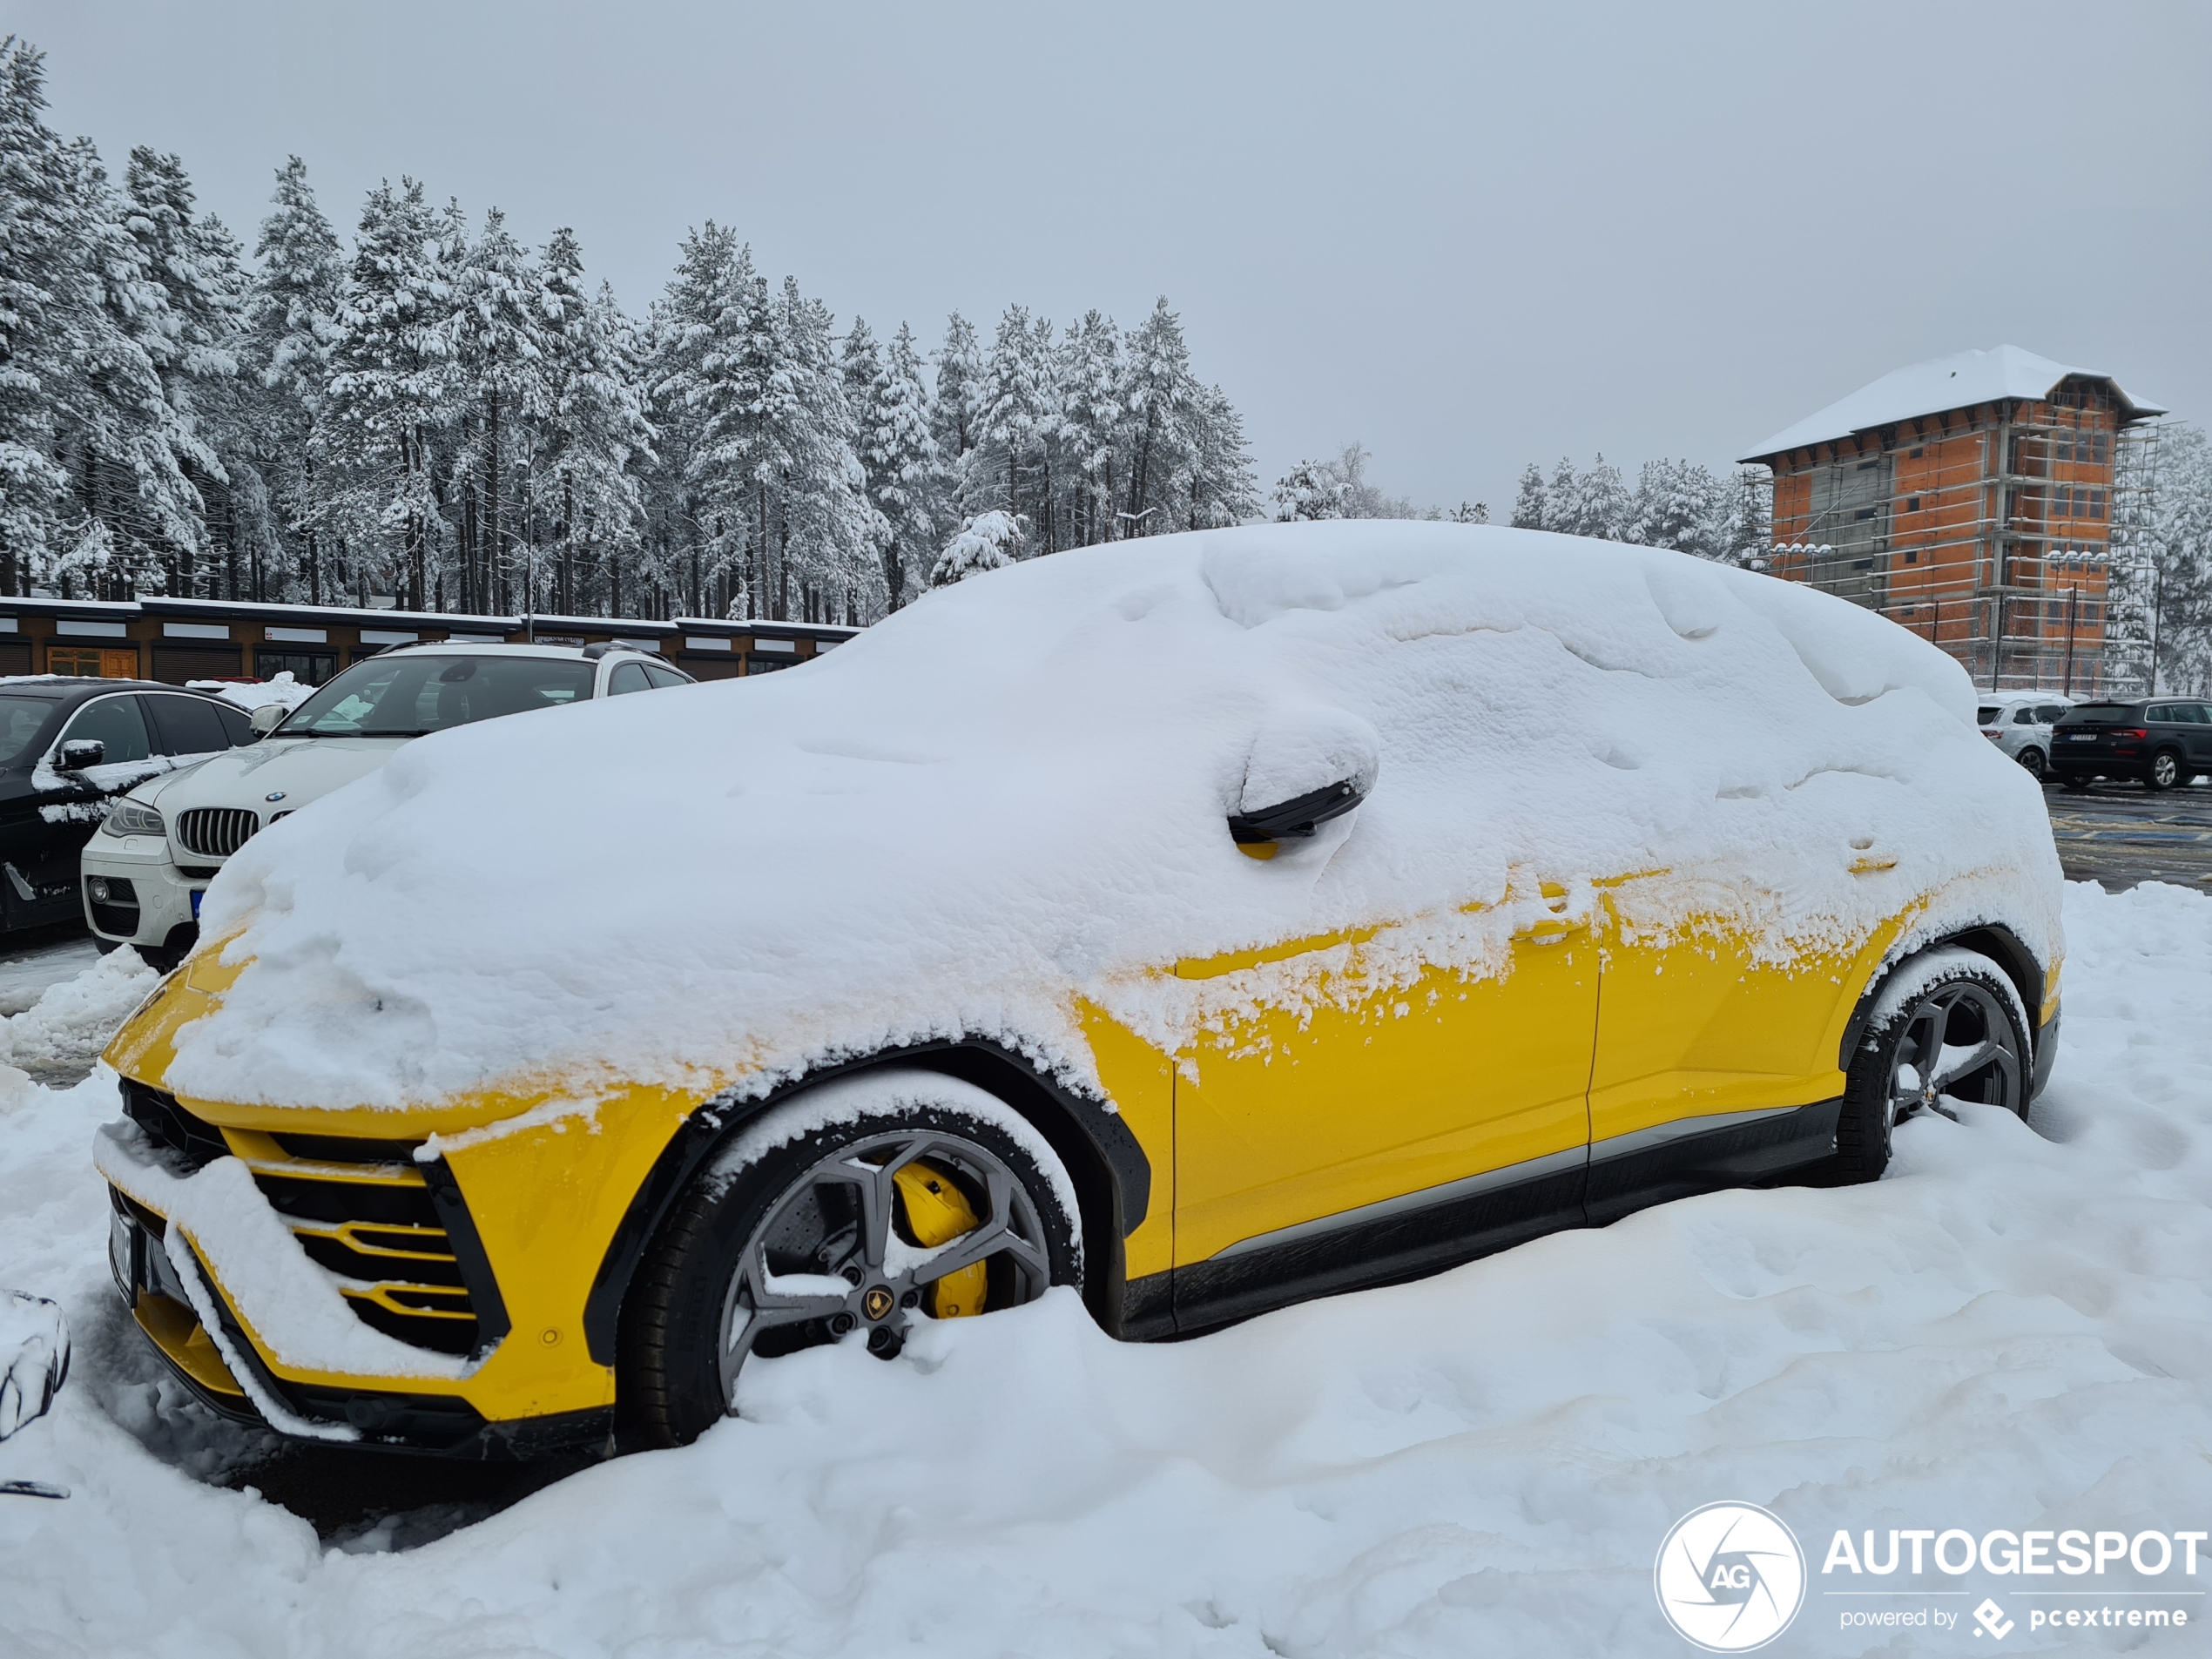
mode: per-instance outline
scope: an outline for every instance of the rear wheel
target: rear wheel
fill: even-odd
[[[2147,786],[2152,792],[2161,792],[2174,788],[2180,780],[2180,756],[2173,750],[2161,750],[2153,756],[2143,779]]]
[[[1889,1163],[1896,1123],[1923,1110],[1954,1116],[1953,1103],[1966,1102],[1996,1105],[2026,1116],[2032,1050],[2013,987],[1995,961],[1972,951],[1947,947],[1913,959],[1896,968],[1876,1005],[1851,1063],[1838,1129],[1838,1174],[1846,1182],[1877,1179]]]
[[[2032,746],[2023,750],[2018,758],[2020,764],[2033,776],[2040,780],[2043,778],[2047,769],[2047,759],[2043,751]]]
[[[744,1365],[865,1332],[868,1350],[887,1360],[899,1352],[916,1318],[959,1318],[1032,1301],[1051,1285],[1082,1283],[1079,1218],[1065,1169],[1034,1127],[982,1089],[933,1073],[900,1069],[861,1075],[803,1092],[745,1128],[693,1182],[649,1253],[624,1310],[620,1392],[625,1417],[649,1444],[685,1445],[734,1407]]]
[[[2064,774],[2060,779],[2068,792],[2083,792],[2090,788],[2094,780],[2090,776],[2076,774]]]

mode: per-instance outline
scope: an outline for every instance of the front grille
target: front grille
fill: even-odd
[[[226,858],[238,851],[260,828],[258,815],[250,809],[202,808],[183,812],[177,819],[176,838],[187,851],[203,858]]]
[[[256,1163],[255,1182],[314,1261],[341,1278],[340,1291],[362,1322],[412,1345],[442,1352],[467,1354],[477,1345],[481,1323],[463,1266],[423,1173],[410,1163],[371,1162],[385,1148],[406,1153],[406,1143],[356,1143],[341,1165],[328,1157],[335,1137],[287,1136],[280,1143],[298,1157],[310,1140],[321,1151],[314,1174],[289,1172],[312,1166]]]
[[[230,1148],[219,1130],[184,1109],[172,1096],[125,1077],[120,1083],[124,1111],[154,1143],[182,1157],[190,1169],[196,1171],[213,1161],[230,1155]]]

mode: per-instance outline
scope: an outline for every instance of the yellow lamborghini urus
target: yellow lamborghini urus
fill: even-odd
[[[802,673],[674,691],[444,733],[248,843],[208,894],[205,943],[113,1040],[123,1111],[95,1146],[113,1198],[113,1274],[145,1335],[208,1406],[302,1437],[486,1457],[560,1447],[683,1444],[741,1405],[744,1367],[811,1345],[849,1341],[890,1359],[917,1321],[988,1314],[1071,1285],[1115,1337],[1188,1335],[1305,1298],[1433,1271],[1538,1236],[1730,1185],[1872,1180],[1916,1112],[2027,1111],[2052,1066],[2060,1009],[2056,863],[2032,784],[1978,738],[1966,676],[1926,644],[1840,601],[1649,550],[1459,527],[1329,525],[1204,533],[1054,556],[935,593]]]

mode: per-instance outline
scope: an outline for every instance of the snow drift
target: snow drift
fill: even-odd
[[[1176,536],[1055,555],[939,590],[803,671],[529,715],[439,734],[248,843],[208,891],[203,933],[244,969],[219,1011],[183,1029],[167,1085],[189,1097],[339,1108],[430,1102],[488,1085],[761,1087],[820,1056],[965,1031],[1017,1045],[1080,1080],[1089,1066],[1072,1013],[1086,995],[1164,1044],[1202,1017],[1197,995],[1158,972],[1177,961],[1340,928],[1403,924],[1432,962],[1478,967],[1494,941],[1438,919],[1521,892],[1665,869],[1649,927],[1716,914],[1783,961],[1810,948],[1847,948],[1925,896],[1924,929],[2003,920],[2047,959],[2057,951],[2057,863],[2033,784],[1976,733],[1969,679],[1953,661],[1899,627],[1812,590],[1662,551],[1499,529],[1341,522]],[[1255,765],[1285,780],[1345,756],[1376,774],[1371,799],[1311,841],[1264,865],[1239,856],[1225,830]]]

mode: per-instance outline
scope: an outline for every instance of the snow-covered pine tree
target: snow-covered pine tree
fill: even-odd
[[[1541,470],[1531,462],[1524,469],[1520,479],[1514,508],[1509,523],[1512,527],[1533,529],[1550,529],[1548,489]]]
[[[1182,491],[1188,503],[1184,527],[1190,529],[1231,526],[1258,516],[1260,510],[1256,475],[1240,415],[1218,386],[1200,388],[1193,401],[1193,442]]]
[[[1277,482],[1272,492],[1278,523],[1337,519],[1344,516],[1345,485],[1333,462],[1304,460]]]
[[[1076,324],[1070,325],[1060,346],[1055,377],[1060,390],[1059,436],[1069,472],[1069,542],[1086,546],[1107,539],[1114,521],[1116,444],[1124,422],[1122,398],[1125,373],[1120,334],[1112,320],[1093,308]]]
[[[325,415],[315,435],[319,469],[338,482],[323,511],[359,545],[398,539],[383,563],[408,605],[419,609],[427,598],[428,542],[439,508],[431,473],[429,443],[434,434],[455,417],[457,389],[450,269],[443,245],[448,228],[425,205],[421,185],[406,178],[396,192],[387,182],[369,193],[359,223],[350,282],[334,348]],[[353,575],[365,592],[371,573],[358,564]]]
[[[869,498],[877,514],[880,553],[888,610],[896,610],[905,604],[910,562],[934,545],[944,509],[946,472],[932,432],[922,361],[910,329],[903,322],[886,349],[859,405],[860,447]]]
[[[538,419],[543,453],[534,479],[540,514],[554,526],[552,609],[563,614],[584,614],[597,597],[594,566],[602,556],[611,562],[633,543],[643,509],[636,468],[651,455],[651,429],[644,415],[641,392],[623,352],[618,311],[604,288],[597,300],[586,293],[581,249],[573,231],[564,227],[554,232],[536,267],[539,367],[543,409]]]
[[[325,581],[313,439],[321,411],[344,295],[345,267],[337,236],[316,202],[303,162],[295,155],[278,172],[272,212],[263,219],[256,248],[260,268],[247,293],[246,365],[266,394],[259,404],[257,428],[261,446],[260,464],[280,523],[302,529],[304,541],[300,572],[308,604],[322,603]],[[253,582],[255,598],[270,597],[262,580]]]
[[[784,481],[776,614],[792,615],[791,582],[797,577],[799,617],[810,621],[835,620],[840,604],[847,619],[856,619],[863,608],[876,615],[871,595],[880,577],[863,469],[856,451],[858,428],[846,391],[832,333],[833,319],[821,301],[803,297],[793,278],[785,278],[778,306],[779,330],[786,342],[790,414],[782,444],[795,462]]]
[[[948,586],[974,575],[1008,565],[1015,561],[1016,551],[1026,535],[1026,527],[1005,511],[995,510],[974,516],[949,541],[931,572],[932,586]]]
[[[518,469],[530,448],[535,427],[550,411],[552,394],[544,372],[549,329],[558,309],[496,206],[487,212],[481,233],[462,254],[452,300],[454,368],[467,435],[457,460],[456,480],[467,502],[477,503],[481,536],[469,536],[465,506],[459,600],[463,610],[482,612],[505,609],[518,599],[526,609],[538,609],[537,597],[526,587],[536,572],[536,516],[516,511],[536,482]],[[570,275],[580,283],[580,264]]]
[[[100,304],[100,288],[87,261],[89,215],[72,158],[56,134],[45,125],[43,55],[10,35],[0,42],[0,592],[26,594],[83,531],[84,511],[71,498],[73,480],[61,456],[66,435],[96,428],[102,419],[82,370],[86,361],[110,353],[130,354],[128,341],[117,339]],[[151,365],[140,357],[140,392],[159,389]]]
[[[1039,333],[1025,307],[1013,305],[1003,314],[984,367],[972,434],[973,445],[966,459],[963,498],[971,506],[989,502],[1022,523],[1049,532],[1049,480],[1045,448],[1056,423],[1050,372],[1049,324],[1045,324],[1045,349],[1040,350]],[[1038,506],[1038,512],[1024,514],[1024,505]],[[1050,550],[1049,538],[1037,550]]]
[[[1157,534],[1175,527],[1171,483],[1177,464],[1191,448],[1190,421],[1197,390],[1189,368],[1188,351],[1179,319],[1161,295],[1151,315],[1129,337],[1123,394],[1127,506],[1121,509],[1122,535]]]
[[[1449,522],[1464,524],[1487,524],[1490,519],[1490,510],[1487,503],[1480,501],[1471,502],[1464,501],[1447,516]]]
[[[1698,462],[1662,460],[1645,462],[1641,470],[1622,539],[1709,557],[1716,556],[1720,550],[1715,540],[1717,519],[1724,507],[1724,490],[1709,469]]]
[[[193,193],[179,158],[138,145],[131,152],[125,175],[123,224],[137,246],[139,267],[162,302],[134,315],[141,345],[155,365],[171,414],[165,434],[189,488],[190,532],[180,536],[172,529],[134,523],[132,531],[158,551],[167,591],[191,594],[199,590],[194,566],[206,535],[206,508],[211,487],[228,485],[228,474],[202,419],[202,401],[221,401],[223,388],[237,375],[236,342],[244,283],[235,245],[219,223],[202,224],[195,215]]]
[[[974,448],[986,373],[975,328],[956,311],[949,315],[944,341],[934,358],[933,431],[939,452],[952,480],[954,516],[964,524],[969,511],[966,489],[969,454]]]
[[[734,233],[710,220],[685,235],[675,273],[651,318],[648,332],[647,411],[660,437],[651,479],[651,521],[646,534],[659,615],[678,604],[695,613],[701,607],[694,596],[703,583],[706,561],[702,546],[715,527],[707,503],[707,469],[700,460],[711,403],[705,360],[716,345],[718,319],[739,282],[739,245]],[[741,525],[736,535],[741,548],[745,537]],[[745,256],[745,273],[751,273],[749,253]]]

